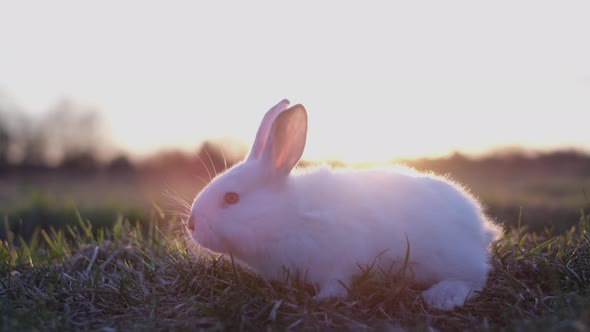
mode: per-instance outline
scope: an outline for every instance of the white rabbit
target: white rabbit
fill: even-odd
[[[296,105],[287,109],[289,102],[284,99],[266,113],[262,121],[248,158],[214,179],[195,199],[188,224],[193,238],[203,247],[215,252],[230,254],[268,279],[282,279],[285,270],[298,271],[319,287],[318,299],[347,296],[347,289],[341,284],[350,285],[354,275],[360,273],[359,265],[366,266],[375,262],[385,269],[403,266],[408,240],[410,248],[408,273],[416,282],[431,287],[421,293],[426,303],[440,309],[449,310],[462,305],[484,287],[490,267],[489,262],[490,245],[500,234],[500,229],[486,218],[479,203],[459,186],[443,178],[402,167],[356,170],[321,167],[291,172],[304,151],[307,129],[307,114],[304,106]]]

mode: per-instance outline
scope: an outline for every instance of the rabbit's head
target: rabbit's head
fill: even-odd
[[[307,114],[304,106],[296,105],[288,108],[289,102],[284,99],[267,112],[261,123],[249,155],[246,159],[214,179],[197,197],[193,203],[190,218],[188,222],[192,237],[202,246],[216,252],[233,254],[240,258],[259,256],[264,244],[278,237],[288,226],[288,219],[296,207],[296,201],[289,189],[290,178],[289,174],[300,158],[305,146],[307,127]]]

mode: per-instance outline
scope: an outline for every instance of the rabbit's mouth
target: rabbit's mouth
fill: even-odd
[[[215,252],[223,252],[223,247],[222,243],[216,234],[211,225],[206,218],[202,217],[198,218],[199,223],[195,223],[195,229],[192,233],[193,240],[203,247]]]

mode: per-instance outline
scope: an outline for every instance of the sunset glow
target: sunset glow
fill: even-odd
[[[162,148],[179,148],[192,152],[204,138],[234,138],[249,146],[263,113],[283,97],[304,105],[309,112],[309,137],[304,159],[340,158],[351,161],[383,161],[395,158],[446,154],[456,151],[479,153],[501,146],[519,146],[543,149],[565,147],[590,149],[587,122],[590,110],[590,45],[586,41],[590,27],[588,2],[561,4],[533,1],[480,4],[470,2],[384,3],[379,5],[317,4],[280,5],[270,2],[258,6],[236,3],[228,7],[222,4],[119,2],[83,3],[65,1],[30,5],[19,2],[5,4],[0,12],[0,92],[29,112],[42,113],[61,98],[69,98],[101,110],[115,145],[140,156]]]

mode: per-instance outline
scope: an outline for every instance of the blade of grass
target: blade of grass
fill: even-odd
[[[543,249],[555,242],[559,239],[559,235],[555,237],[546,241],[542,243],[525,254],[518,257],[517,260],[520,260],[528,258]]]

